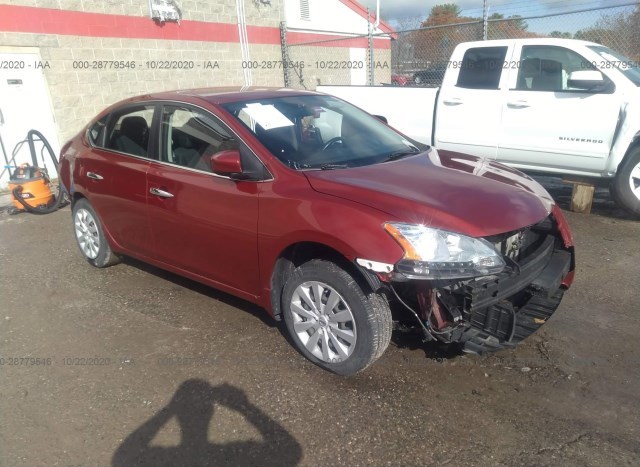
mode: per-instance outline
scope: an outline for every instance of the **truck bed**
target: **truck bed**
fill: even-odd
[[[435,103],[439,88],[417,88],[386,86],[318,86],[317,91],[336,96],[353,104],[372,114],[386,117],[390,126],[395,128],[414,139],[425,144],[432,145],[432,133]]]

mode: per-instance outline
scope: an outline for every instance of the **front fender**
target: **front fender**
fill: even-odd
[[[621,115],[622,122],[619,128],[618,135],[612,147],[609,158],[602,176],[606,178],[614,177],[617,172],[618,168],[623,161],[630,147],[640,139],[640,125],[637,123],[640,122],[640,104],[633,101],[625,104],[622,110]]]
[[[271,276],[278,259],[290,246],[300,243],[312,242],[326,246],[336,251],[351,262],[356,258],[363,258],[394,265],[404,254],[402,249],[383,228],[384,222],[392,220],[388,214],[355,202],[311,191],[308,198],[303,200],[265,195],[261,200],[258,241],[262,303],[270,311]]]

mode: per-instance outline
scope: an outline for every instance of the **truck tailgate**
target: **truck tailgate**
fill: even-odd
[[[372,114],[386,117],[390,125],[408,136],[420,142],[431,145],[434,111],[438,88],[417,88],[386,86],[317,86],[317,91],[335,96],[353,104]]]

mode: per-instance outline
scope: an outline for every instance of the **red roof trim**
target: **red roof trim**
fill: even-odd
[[[354,0],[338,0],[353,11],[357,13],[362,17],[366,19],[368,18],[367,13],[367,8],[362,5]],[[395,33],[395,30],[384,21],[380,20],[379,29],[384,32],[391,33]],[[370,12],[372,21],[375,21],[376,15],[375,17],[375,12]]]

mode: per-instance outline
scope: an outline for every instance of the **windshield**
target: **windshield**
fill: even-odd
[[[599,68],[615,68],[622,72],[623,74],[637,86],[640,86],[640,71],[638,68],[638,63],[604,46],[586,46],[600,55],[608,63],[594,63]]]
[[[388,161],[424,151],[429,147],[399,135],[376,118],[339,99],[322,95],[303,95],[251,100],[226,104],[222,106],[248,128],[267,149],[283,163],[296,170],[315,169],[336,169],[367,165]]]

